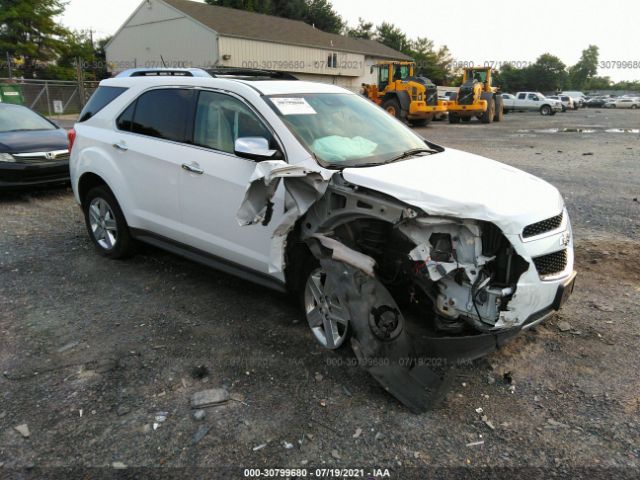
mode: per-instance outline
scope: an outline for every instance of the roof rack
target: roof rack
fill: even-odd
[[[195,68],[134,68],[123,71],[115,78],[132,77],[165,76],[203,77],[210,77],[212,76],[203,69]]]
[[[205,71],[211,76],[220,78],[229,77],[244,79],[249,79],[262,80],[266,79],[281,80],[298,80],[298,78],[288,73],[272,70],[255,69],[249,68],[225,67],[214,67]]]

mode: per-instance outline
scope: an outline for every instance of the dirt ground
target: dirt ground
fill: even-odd
[[[384,478],[374,468],[389,469],[392,479],[428,478],[447,472],[481,476],[484,467],[500,467],[499,473],[527,472],[527,477],[544,478],[551,469],[569,476],[632,478],[640,474],[640,323],[640,134],[624,130],[640,127],[640,112],[584,110],[545,117],[535,114],[509,114],[502,123],[457,125],[436,122],[419,132],[437,143],[485,155],[531,172],[555,184],[565,196],[575,231],[578,278],[574,295],[560,313],[489,357],[456,369],[456,382],[439,408],[420,415],[412,414],[351,361],[350,355],[329,353],[316,345],[304,320],[289,298],[150,247],[126,261],[110,261],[97,255],[85,232],[81,214],[68,188],[0,195],[0,478],[54,477],[62,467],[93,468],[93,475],[65,478],[96,478],[122,466],[136,467],[141,479],[158,473],[183,478],[248,478],[242,468],[304,468],[318,476],[315,468],[363,468],[362,478]],[[226,405],[207,409],[204,419],[193,419],[189,401],[195,391],[225,386],[232,396]],[[13,427],[28,424],[28,438]]]

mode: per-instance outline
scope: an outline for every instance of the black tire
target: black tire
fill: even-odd
[[[425,127],[431,122],[431,118],[425,118],[423,119],[416,119],[410,120],[410,122],[411,126],[416,127]]]
[[[503,120],[504,116],[504,107],[503,102],[501,97],[494,97],[495,101],[495,105],[494,122],[499,122]]]
[[[458,114],[451,112],[449,114],[449,123],[452,124],[456,124],[460,123],[460,121],[461,117]]]
[[[542,105],[540,108],[540,114],[544,116],[547,116],[552,114],[552,110],[550,106],[548,105]]]
[[[403,120],[401,108],[400,104],[397,100],[392,98],[387,100],[381,105],[383,109],[396,118],[400,120]]]
[[[467,116],[463,116],[465,117],[460,117],[460,119],[462,122],[467,123],[471,121],[471,117]]]
[[[630,108],[635,110],[636,109],[638,108],[637,105],[634,104],[633,106],[632,104]]]
[[[481,118],[481,122],[485,124],[489,124],[493,122],[495,114],[496,106],[495,100],[492,96],[488,103],[487,110],[482,114]]]
[[[87,194],[82,204],[85,220],[85,224],[89,235],[99,253],[104,256],[113,259],[117,259],[124,258],[131,255],[134,251],[134,246],[135,242],[131,235],[126,220],[118,203],[110,189],[105,186],[99,186],[90,190]],[[104,202],[110,212],[105,213],[103,223],[96,228],[95,208],[91,207],[96,207],[100,210],[101,202]],[[106,240],[99,239],[100,232],[113,231],[113,230],[106,228],[106,222],[111,221],[115,221],[115,235],[106,233]],[[109,248],[109,243],[113,243]]]

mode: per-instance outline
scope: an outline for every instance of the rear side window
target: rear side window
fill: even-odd
[[[79,118],[79,122],[83,122],[89,119],[105,107],[124,92],[128,88],[118,87],[101,86],[95,91],[82,111]]]
[[[190,142],[190,132],[195,104],[195,91],[184,89],[160,89],[147,92],[141,95],[135,103],[135,111],[129,112],[131,106],[124,112],[118,120],[118,128],[140,134],[180,142]],[[133,115],[133,121],[127,119],[127,115]],[[127,121],[131,122],[131,129],[127,128]]]

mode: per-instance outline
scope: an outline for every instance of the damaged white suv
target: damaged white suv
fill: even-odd
[[[436,396],[449,362],[488,354],[526,327],[541,321],[564,303],[572,291],[575,278],[572,231],[565,205],[557,189],[539,178],[498,162],[430,143],[363,97],[333,85],[273,79],[266,73],[244,72],[207,77],[184,71],[152,76],[129,74],[102,82],[70,134],[72,183],[76,199],[84,211],[88,232],[100,253],[116,259],[130,253],[135,239],[144,241],[275,289],[291,291],[300,297],[312,333],[323,346],[334,350],[349,341],[360,363],[389,391],[415,411],[424,410]]]

